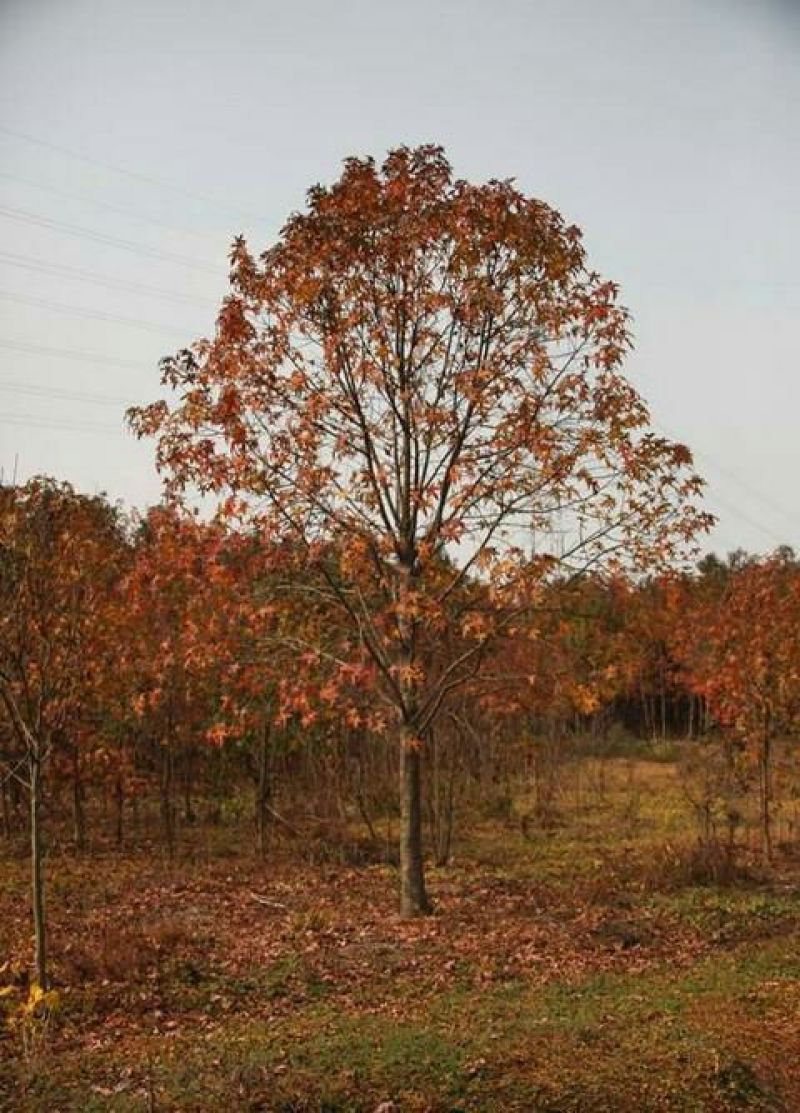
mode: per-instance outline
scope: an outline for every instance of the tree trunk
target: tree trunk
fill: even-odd
[[[80,854],[86,849],[86,831],[84,801],[84,788],[81,777],[80,764],[80,755],[77,742],[73,748],[72,759],[72,791],[73,813],[73,830],[76,849]]]
[[[2,806],[4,835],[7,839],[11,839],[12,829],[9,782],[10,777],[4,777],[0,786],[2,793]]]
[[[643,721],[643,728],[645,734],[652,735],[652,730],[650,721],[649,710],[648,697],[643,685],[644,684],[640,684],[640,699]]]
[[[660,673],[660,713],[661,735],[662,740],[665,741],[667,736],[667,709],[666,682],[664,674],[663,664]]]
[[[765,861],[769,862],[773,861],[773,845],[771,823],[771,788],[770,779],[771,765],[770,761],[771,753],[770,738],[768,732],[765,732],[761,749],[761,779],[761,815],[762,837],[762,850]]]
[[[436,806],[437,812],[435,826],[434,861],[436,866],[441,867],[447,865],[450,858],[454,817],[454,793],[455,771],[452,767],[448,774],[446,783],[437,799]]]
[[[257,797],[256,802],[256,819],[259,855],[262,859],[266,858],[269,829],[268,813],[271,794],[270,760],[270,720],[266,716],[262,729],[259,756]]]
[[[190,824],[194,822],[196,817],[194,812],[193,803],[194,772],[195,756],[195,749],[193,745],[189,745],[185,753],[183,790],[184,788],[184,820],[186,824]]]
[[[118,772],[115,783],[115,834],[117,847],[121,847],[123,842],[124,810],[124,786],[122,774]]]
[[[695,697],[693,693],[690,693],[688,697],[687,714],[687,720],[686,737],[688,740],[692,740],[694,736],[694,723]]]
[[[401,757],[401,780],[400,869],[401,895],[400,900],[401,915],[409,918],[427,914],[431,911],[425,887],[423,863],[421,788],[421,756],[418,742],[406,727],[400,731]]]
[[[398,707],[398,720],[400,751],[400,912],[403,917],[423,916],[431,911],[425,888],[423,858],[421,767],[421,736],[416,724],[419,707],[417,644],[417,630],[412,608],[407,605],[414,591],[415,561],[413,546],[409,541],[399,570],[398,595],[398,630],[401,646],[399,655],[401,703]]]
[[[442,747],[438,732],[431,731],[428,739],[429,773],[429,818],[431,843],[434,862],[437,867],[445,866],[449,860],[452,835],[455,770],[455,746],[444,746],[450,759],[447,763],[448,768],[443,770]]]
[[[30,792],[30,814],[32,906],[34,926],[36,980],[43,991],[48,989],[45,907],[44,902],[43,851],[41,832],[41,756],[37,749],[31,752],[29,760]]]
[[[355,785],[354,794],[359,813],[369,833],[370,838],[375,845],[379,845],[380,839],[370,816],[364,787],[365,778],[362,749],[362,739],[360,734],[352,734],[348,732],[346,739],[349,744],[348,748],[355,751]],[[352,745],[357,739],[357,745]]]
[[[172,860],[174,855],[175,817],[172,791],[173,773],[173,756],[171,738],[162,747],[161,792],[161,808],[162,828],[168,859]]]

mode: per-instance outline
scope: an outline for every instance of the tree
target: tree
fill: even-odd
[[[252,533],[224,528],[169,506],[152,507],[138,525],[132,564],[124,583],[127,628],[133,636],[121,656],[122,672],[141,730],[154,746],[151,755],[159,774],[162,832],[169,857],[174,853],[176,818],[175,800],[176,778],[182,776],[185,820],[194,820],[192,799],[195,776],[207,755],[228,743],[245,744],[253,753],[257,782],[255,814],[260,852],[264,854],[270,801],[270,744],[278,711],[277,687],[288,670],[276,644],[275,629],[284,623],[297,633],[306,617],[293,615],[285,592],[275,601],[270,593],[270,579],[281,562]]]
[[[763,855],[769,861],[773,855],[771,812],[772,788],[772,749],[777,738],[794,732],[800,724],[800,572],[790,549],[784,549],[763,560],[750,558],[734,564],[721,588],[706,596],[704,608],[684,651],[691,680],[708,701],[713,715],[730,737],[738,741],[758,769],[760,816]]]
[[[37,477],[24,486],[0,488],[0,704],[15,735],[21,756],[9,774],[24,777],[30,800],[31,865],[36,977],[43,990],[47,988],[48,978],[41,823],[42,779],[45,765],[54,748],[70,740],[74,747],[92,726],[91,713],[109,658],[102,625],[125,558],[124,535],[118,513],[103,499],[79,495],[68,485]]]
[[[408,916],[428,910],[421,849],[420,749],[447,701],[479,672],[491,637],[508,629],[553,569],[573,574],[602,562],[629,563],[668,558],[708,522],[691,501],[701,489],[687,449],[647,432],[647,408],[619,371],[629,344],[627,313],[617,304],[617,288],[587,269],[580,233],[545,203],[526,197],[508,181],[476,185],[456,180],[440,147],[393,150],[379,168],[372,159],[348,159],[339,182],[309,191],[307,211],[291,216],[276,243],[255,260],[240,237],[232,250],[231,291],[220,311],[215,337],[163,361],[163,383],[181,396],[130,412],[135,432],[158,437],[157,461],[174,495],[191,486],[219,496],[225,513],[245,515],[271,538],[283,538],[302,553],[317,582],[298,577],[299,591],[322,593],[347,621],[349,636],[335,656],[343,679],[368,656],[374,694],[387,728],[397,734],[401,773],[401,911]],[[482,580],[490,590],[468,594],[459,617],[463,638],[454,657],[430,659],[421,649],[444,625],[449,599],[470,577]]]

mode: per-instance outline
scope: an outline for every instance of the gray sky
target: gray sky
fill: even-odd
[[[151,444],[138,445],[122,428],[122,407],[159,396],[157,358],[209,329],[225,282],[227,245],[242,231],[256,249],[265,247],[312,182],[333,180],[346,154],[381,154],[400,143],[442,142],[460,177],[511,177],[583,228],[592,265],[618,282],[635,318],[637,348],[627,373],[650,403],[657,427],[688,442],[710,484],[708,505],[721,518],[709,546],[765,550],[782,541],[800,546],[800,381],[796,324],[800,302],[800,0],[373,0],[183,0],[0,0],[0,463],[8,479],[17,457],[19,478],[44,471],[139,506],[159,497]]]

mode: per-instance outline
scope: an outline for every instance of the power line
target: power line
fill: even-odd
[[[0,290],[0,299],[7,300],[85,319],[112,323],[172,336],[185,336],[194,330],[133,318],[91,310],[54,301],[16,294],[8,291]]]
[[[141,371],[146,369],[146,364],[104,355],[100,353],[32,344],[10,340],[0,339],[0,347],[16,351],[60,358],[65,358],[104,365],[115,366]]]
[[[58,388],[47,387],[36,384],[30,384],[9,380],[0,380],[0,389],[14,393],[28,394],[34,397],[54,398],[62,400],[86,402],[92,404],[119,406],[129,406],[133,404],[131,399],[90,392],[65,390]]]
[[[796,528],[800,528],[800,517],[796,516],[771,498],[746,482],[735,473],[724,467],[701,450],[697,450],[697,455],[705,458],[714,469],[753,497],[758,500],[788,521]]]
[[[213,309],[213,302],[206,302],[191,297],[146,284],[111,278],[98,273],[49,262],[10,252],[0,251],[0,262],[13,266],[57,277],[64,277],[130,293],[140,294],[185,305],[200,306],[206,309]]]
[[[800,528],[800,518],[783,507],[773,499],[745,481],[737,474],[722,465],[708,453],[702,450],[692,448],[694,455],[704,458],[711,467],[750,495],[780,515],[795,528]],[[664,435],[675,441],[683,440],[661,425],[656,425]],[[764,527],[752,519],[747,519],[749,523],[767,533],[771,533],[773,537],[778,537],[768,527]],[[744,518],[742,511],[733,510],[737,513]]]
[[[0,205],[0,214],[10,219],[100,243],[106,246],[110,246],[134,252],[144,256],[178,264],[219,277],[220,270],[209,264],[174,253],[166,252],[131,241],[102,233],[66,222],[48,218],[33,212],[11,206]]]
[[[0,171],[0,178],[35,189],[43,191],[65,199],[88,205],[117,214],[175,233],[193,236],[218,244],[218,238],[209,233],[190,228],[169,224],[125,206],[66,190],[6,171]]]
[[[113,323],[144,330],[174,336],[179,334],[185,336],[189,329],[183,330],[166,325],[162,325],[133,318],[90,310],[86,310],[80,307],[66,305],[61,303],[0,290],[0,299],[2,299],[66,314],[84,319]]]
[[[716,491],[713,497],[715,501],[719,503],[724,507],[735,517],[768,536],[779,545],[786,544],[786,538],[777,534],[774,530],[753,518],[731,503]]]
[[[229,213],[235,213],[248,219],[266,223],[266,217],[249,212],[245,209],[227,204],[164,181],[152,176],[97,159],[53,142],[8,127],[0,123],[0,132],[14,138],[58,153],[142,183],[187,197]]]
[[[50,430],[98,433],[111,433],[118,434],[124,431],[124,427],[121,422],[117,425],[82,422],[62,422],[55,420],[42,420],[28,414],[1,414],[0,419],[0,424],[21,428],[32,428]]]

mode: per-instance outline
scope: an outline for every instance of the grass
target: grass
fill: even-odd
[[[436,916],[408,924],[395,917],[394,868],[311,866],[280,856],[266,864],[191,854],[178,866],[156,870],[146,859],[55,860],[50,863],[54,959],[63,1002],[55,1024],[25,1056],[13,1032],[0,1039],[0,1106],[22,1111],[144,1110],[373,1111],[387,1101],[398,1111],[534,1111],[568,1113],[758,1110],[790,1113],[800,1107],[800,880],[789,857],[770,875],[756,873],[729,888],[685,883],[673,872],[662,878],[653,864],[666,844],[676,853],[692,841],[691,819],[673,765],[592,757],[560,800],[557,824],[522,832],[516,818],[531,807],[521,795],[509,819],[476,821],[461,834],[451,867],[430,870]],[[10,972],[27,952],[24,861],[3,861],[0,911]]]

